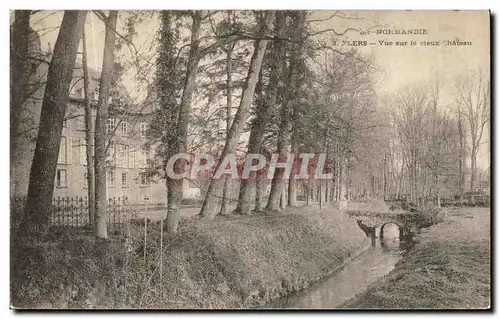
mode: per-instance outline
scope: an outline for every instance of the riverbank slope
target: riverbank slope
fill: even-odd
[[[358,309],[375,308],[408,309],[466,309],[489,308],[491,303],[490,268],[490,210],[486,208],[465,208],[453,209],[446,209],[446,216],[444,221],[421,231],[417,238],[417,242],[414,248],[399,262],[391,273],[375,283],[366,291],[356,296],[342,305],[342,308],[354,308]]]
[[[247,308],[261,305],[294,291],[302,289],[325,275],[361,250],[367,244],[365,235],[351,218],[341,216],[338,210],[330,206],[322,209],[307,207],[288,209],[283,212],[242,216],[235,215],[207,220],[185,221],[179,234],[163,237],[163,254],[160,254],[160,227],[158,223],[150,223],[145,237],[144,227],[133,226],[126,241],[119,240],[97,241],[93,238],[69,236],[55,240],[44,247],[45,254],[36,263],[30,262],[22,272],[31,279],[13,288],[13,306],[25,308],[169,308]]]

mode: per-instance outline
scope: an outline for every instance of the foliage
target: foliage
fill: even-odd
[[[419,227],[424,228],[429,227],[433,225],[443,221],[443,210],[432,203],[426,203],[417,207],[417,211],[419,215],[418,223]]]

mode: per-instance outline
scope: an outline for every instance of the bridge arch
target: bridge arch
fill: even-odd
[[[400,238],[401,237],[401,233],[403,230],[403,226],[401,226],[399,222],[395,221],[388,221],[386,222],[385,222],[381,225],[379,234],[379,236],[381,240],[384,236],[384,227],[389,224],[393,224],[397,226],[399,230],[400,234]]]

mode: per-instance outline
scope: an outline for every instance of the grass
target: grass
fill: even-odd
[[[148,226],[146,256],[144,260],[144,244],[143,229],[134,225],[127,241],[113,240],[102,242],[86,237],[76,238],[72,236],[61,238],[45,244],[38,259],[26,263],[21,272],[23,280],[13,287],[12,304],[22,308],[125,308],[130,309],[143,308],[154,309],[189,308],[236,309],[260,306],[294,291],[302,289],[326,275],[362,249],[366,244],[366,237],[353,220],[342,216],[338,211],[331,207],[320,211],[316,208],[304,207],[295,209],[289,209],[282,213],[257,214],[250,216],[233,216],[183,223],[180,234],[163,237],[163,261],[160,268],[160,226],[154,222]]]
[[[389,275],[370,286],[368,290],[346,302],[342,307],[361,309],[371,308],[412,309],[482,309],[489,308],[491,303],[490,294],[491,289],[490,284],[490,216],[489,209],[476,208],[472,209],[461,209],[447,209],[444,221],[422,231],[414,248],[400,261]]]

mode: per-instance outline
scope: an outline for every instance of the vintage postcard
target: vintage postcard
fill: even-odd
[[[491,219],[490,214],[491,158],[490,11],[446,11],[176,10],[135,11],[127,10],[10,10],[10,221],[11,309],[380,309],[491,310]]]

